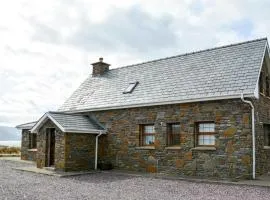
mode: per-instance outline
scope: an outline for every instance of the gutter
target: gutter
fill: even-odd
[[[95,170],[97,170],[97,166],[98,154],[98,138],[103,134],[101,130],[98,135],[96,137],[95,154]]]
[[[241,95],[241,100],[245,103],[249,104],[251,106],[252,110],[252,161],[253,159],[252,166],[252,178],[255,179],[256,177],[256,157],[255,150],[256,152],[255,139],[255,115],[254,106],[251,101],[245,100],[244,97],[243,92]]]
[[[63,111],[60,110],[59,112],[63,113],[72,114],[88,112],[101,111],[107,110],[126,109],[131,108],[142,107],[166,105],[177,104],[186,103],[190,103],[204,101],[211,101],[229,99],[237,99],[239,98],[239,94],[235,94],[237,95],[216,96],[207,97],[203,98],[197,98],[182,100],[165,101],[161,102],[140,103],[135,104],[123,105],[118,105],[106,107],[99,107],[87,109],[66,110],[63,109]],[[248,93],[250,94],[246,94],[246,97],[254,97],[254,93]]]

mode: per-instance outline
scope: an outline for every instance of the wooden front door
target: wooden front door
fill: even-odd
[[[47,128],[46,131],[46,166],[49,167],[54,165],[55,153],[55,129],[53,128]]]

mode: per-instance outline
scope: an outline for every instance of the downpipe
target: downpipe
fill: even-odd
[[[98,138],[103,134],[101,130],[100,132],[96,137],[95,153],[95,170],[97,170],[97,166],[98,156]]]
[[[241,100],[245,103],[249,104],[251,106],[252,110],[252,161],[253,159],[252,166],[252,178],[255,179],[256,177],[256,156],[255,151],[256,153],[255,138],[255,113],[254,106],[251,101],[245,100],[244,97],[243,92],[241,95]]]

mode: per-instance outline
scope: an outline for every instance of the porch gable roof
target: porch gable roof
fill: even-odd
[[[105,133],[105,129],[95,120],[88,116],[75,114],[70,114],[58,112],[47,112],[39,119],[35,125],[31,130],[32,133],[37,133],[40,128],[49,118],[62,132],[79,133],[87,133],[94,134]]]
[[[34,122],[30,122],[22,124],[16,126],[15,128],[20,129],[29,129],[33,128],[33,126],[38,122],[36,121],[32,121]]]

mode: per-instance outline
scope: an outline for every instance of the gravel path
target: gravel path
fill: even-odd
[[[93,200],[98,199],[98,200],[121,199],[125,200],[134,199],[188,199],[192,200],[201,199],[225,199],[232,200],[236,199],[253,200],[270,199],[270,188],[260,187],[241,186],[201,183],[195,183],[183,181],[155,179],[122,175],[118,175],[107,173],[92,174],[65,178],[61,178],[13,170],[12,167],[21,167],[29,165],[27,164],[2,160],[0,160],[0,200],[9,200],[13,199],[19,200],[23,199],[32,200],[41,200],[45,199],[52,200],[56,199],[67,200],[75,199],[78,200],[89,199]]]

